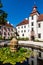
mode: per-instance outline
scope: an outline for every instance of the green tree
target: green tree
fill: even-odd
[[[1,9],[3,6],[1,2],[1,0],[0,0],[0,24],[4,24],[8,21],[6,20],[7,16],[7,13],[5,11],[1,10]]]

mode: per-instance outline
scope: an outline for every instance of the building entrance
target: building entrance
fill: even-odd
[[[34,42],[35,38],[34,36],[33,36],[31,36],[31,40],[33,40]]]
[[[31,40],[33,40],[34,42],[35,38],[34,33],[35,35],[34,31],[31,31]]]

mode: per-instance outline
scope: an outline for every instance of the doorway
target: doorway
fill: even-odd
[[[31,36],[31,40],[33,40],[34,42],[35,38],[34,36],[33,36]]]

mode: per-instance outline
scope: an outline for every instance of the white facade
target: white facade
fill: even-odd
[[[17,31],[19,35],[19,37],[24,38],[28,37],[29,39],[29,24],[25,24],[27,25],[23,25],[16,27]],[[27,35],[27,33],[28,33],[28,34]]]
[[[24,38],[28,37],[31,41],[31,39],[33,35],[34,39],[41,40],[43,41],[43,14],[39,14],[39,12],[37,10],[36,6],[34,6],[33,10],[28,19],[28,23],[25,23],[25,20],[24,23],[26,24],[21,24],[16,27],[18,34],[19,32],[19,37],[23,37],[21,38],[25,37]],[[26,27],[27,28],[24,27],[25,25]],[[25,29],[25,33],[24,31]],[[26,20],[27,20],[27,19],[26,18]],[[23,28],[22,29],[22,27],[23,27]]]

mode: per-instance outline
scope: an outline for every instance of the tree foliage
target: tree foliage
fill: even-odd
[[[7,22],[6,17],[7,19],[7,13],[6,13],[2,10],[0,10],[0,24],[3,24]]]
[[[11,52],[9,47],[4,48],[6,47],[2,48],[0,48],[0,61],[4,63],[2,64],[9,63],[13,65],[15,65],[17,61],[18,62],[23,63],[24,60],[25,62],[26,58],[29,58],[31,53],[31,51],[29,49],[21,48],[16,52],[11,53],[13,52]]]
[[[6,19],[7,17],[7,13],[4,11],[0,9],[0,24],[4,24],[8,21]],[[0,8],[4,7],[3,6],[3,5],[0,0]]]

